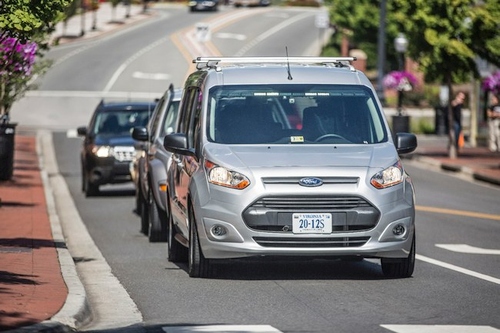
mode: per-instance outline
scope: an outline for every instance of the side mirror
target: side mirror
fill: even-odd
[[[137,126],[133,128],[132,133],[132,138],[138,141],[147,141],[149,137],[147,128],[143,126]]]
[[[83,127],[78,127],[77,130],[77,134],[80,136],[86,136],[87,134],[87,127],[85,126],[81,126]]]
[[[174,133],[165,136],[163,144],[164,148],[168,151],[176,154],[194,156],[194,150],[188,148],[188,143],[187,136],[182,133]]]
[[[397,149],[398,154],[405,154],[413,152],[417,147],[417,138],[415,134],[402,132],[396,134],[395,139],[396,151]]]

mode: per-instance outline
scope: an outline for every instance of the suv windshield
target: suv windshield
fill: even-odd
[[[143,110],[123,110],[102,112],[97,114],[94,129],[95,134],[110,134],[108,135],[125,134],[130,133],[131,129],[136,126],[146,126],[149,119],[150,110],[145,109]]]
[[[288,85],[244,85],[218,86],[209,90],[209,112],[207,124],[208,140],[216,143],[235,144],[308,143],[331,144],[370,144],[384,142],[387,138],[382,116],[373,96],[368,88],[357,85]]]

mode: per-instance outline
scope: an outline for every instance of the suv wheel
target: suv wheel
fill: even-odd
[[[150,188],[148,196],[149,215],[149,219],[148,236],[150,242],[161,242],[166,241],[168,236],[167,231],[167,223],[164,216],[163,212],[159,209],[154,198],[154,196]]]
[[[412,242],[411,250],[408,258],[402,259],[399,261],[395,262],[394,259],[390,259],[382,258],[381,263],[383,273],[386,277],[395,278],[407,278],[412,276],[414,270],[415,262],[415,255],[416,249],[415,238],[414,234]]]
[[[175,239],[176,231],[175,227],[173,224],[173,219],[172,214],[168,214],[169,227],[168,230],[168,261],[173,262],[186,262],[188,259],[188,255],[187,248],[182,245]],[[167,197],[167,203],[169,202]]]
[[[138,182],[137,187],[137,188],[135,192],[135,213],[140,216],[141,214],[141,207],[142,209],[141,203],[142,197],[143,195],[141,190],[141,186]]]
[[[199,238],[193,209],[191,206],[189,209],[189,246],[188,269],[188,273],[190,277],[199,277],[204,278],[209,277],[211,265],[210,264],[210,260],[205,258],[203,254],[199,242]]]
[[[99,194],[99,185],[93,184],[90,180],[86,175],[85,171],[82,171],[82,189],[85,194],[86,198],[87,197],[95,196]]]
[[[148,200],[141,196],[140,202],[140,206],[141,232],[145,235],[149,235],[149,209],[147,205]]]

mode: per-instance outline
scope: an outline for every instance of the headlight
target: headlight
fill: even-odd
[[[247,177],[237,172],[229,170],[223,167],[217,165],[207,160],[205,163],[206,172],[207,172],[208,181],[213,184],[235,189],[243,189],[251,185]]]
[[[400,161],[391,166],[377,173],[372,177],[370,182],[372,186],[378,189],[382,189],[396,185],[403,181],[403,177],[404,171],[402,165]]]
[[[113,152],[113,148],[109,146],[94,146],[92,149],[92,153],[98,157],[103,158],[112,156]]]

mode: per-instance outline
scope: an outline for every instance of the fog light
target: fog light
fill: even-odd
[[[211,229],[212,234],[215,236],[220,236],[218,237],[225,235],[227,233],[227,229],[224,227],[220,225],[214,225]]]
[[[394,235],[399,236],[403,235],[405,233],[405,229],[404,225],[400,224],[399,224],[395,226],[394,227],[392,231]]]

